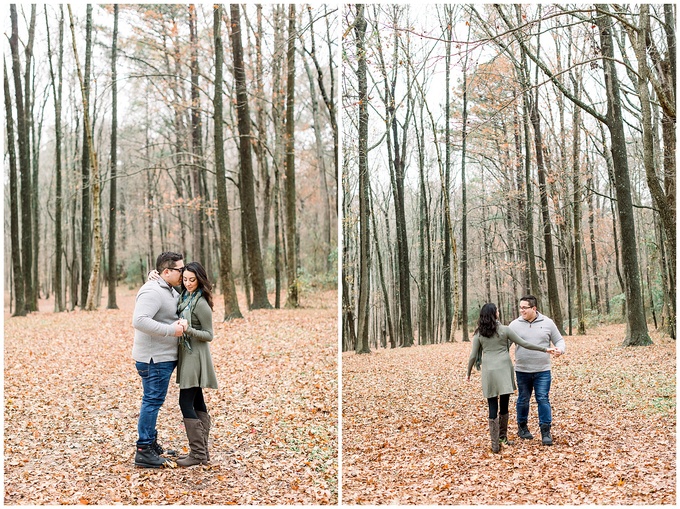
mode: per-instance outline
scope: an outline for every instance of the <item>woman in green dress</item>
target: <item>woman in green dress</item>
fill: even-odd
[[[525,341],[509,328],[498,321],[499,314],[496,305],[492,303],[486,303],[481,309],[477,328],[474,333],[467,371],[467,381],[469,381],[472,368],[480,357],[482,368],[482,388],[484,396],[487,400],[489,409],[489,423],[492,451],[497,454],[500,450],[499,441],[509,445],[507,438],[508,412],[510,394],[516,390],[513,367],[509,352],[510,342],[514,342],[525,348],[553,354],[556,349],[536,346]],[[499,398],[500,400],[500,415],[499,412]]]
[[[178,313],[186,328],[184,334],[180,339],[176,380],[180,387],[179,400],[191,453],[178,459],[177,464],[183,467],[209,463],[208,439],[211,422],[203,395],[203,388],[218,388],[217,381],[211,357],[209,344],[213,338],[212,315],[213,307],[212,286],[202,265],[197,262],[191,262],[184,267]]]

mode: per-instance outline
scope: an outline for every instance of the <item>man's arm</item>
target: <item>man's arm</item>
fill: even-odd
[[[550,333],[550,339],[553,344],[559,351],[560,355],[565,353],[566,349],[566,343],[555,323],[553,321]]]
[[[157,321],[153,318],[160,309],[160,299],[152,289],[148,288],[142,288],[137,298],[134,311],[132,324],[134,328],[149,335],[166,337],[169,336],[180,336],[183,330],[181,325],[176,323],[170,324],[165,324]]]

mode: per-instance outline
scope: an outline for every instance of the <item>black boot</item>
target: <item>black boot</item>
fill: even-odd
[[[151,445],[151,446],[158,456],[160,456],[164,454],[168,456],[175,457],[177,456],[177,452],[175,450],[171,450],[171,449],[166,450],[158,443],[157,439],[154,439],[154,441]]]
[[[551,424],[540,424],[540,428],[542,437],[542,444],[545,445],[549,446],[553,445],[553,441],[551,435]]]
[[[506,445],[513,445],[515,442],[508,440],[507,433],[509,414],[499,414],[499,442]]]
[[[139,467],[148,468],[161,468],[168,460],[159,456],[153,448],[151,444],[144,446],[137,446],[135,457],[135,465]]]
[[[532,434],[529,431],[526,422],[522,423],[518,423],[518,435],[520,438],[530,440],[534,438]]]

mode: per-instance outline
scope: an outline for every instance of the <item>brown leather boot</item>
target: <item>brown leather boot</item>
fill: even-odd
[[[493,453],[499,453],[500,449],[499,440],[499,418],[497,417],[494,419],[489,419],[489,426],[491,442],[492,450]]]
[[[209,434],[211,427],[211,420],[210,416],[207,412],[197,411],[196,410],[196,414],[203,424],[204,430],[204,437],[206,454],[206,458],[208,462],[210,461],[209,446]]]
[[[509,440],[507,436],[507,430],[508,424],[509,414],[499,414],[499,442],[506,445],[512,445],[515,443]]]
[[[185,427],[190,448],[190,453],[185,457],[179,458],[176,462],[178,466],[187,467],[202,464],[207,464],[206,451],[204,437],[205,432],[203,426],[203,424],[200,419],[193,419],[185,418],[184,421]]]

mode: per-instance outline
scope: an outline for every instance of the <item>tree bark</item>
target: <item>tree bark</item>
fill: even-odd
[[[111,147],[110,162],[111,168],[109,210],[108,264],[108,298],[107,309],[118,309],[116,299],[117,271],[116,241],[117,209],[117,131],[118,127],[117,114],[117,71],[116,67],[117,51],[118,24],[119,8],[118,4],[114,4],[114,24],[112,40],[111,66],[112,78],[112,106]]]
[[[88,138],[91,134],[84,120],[83,129],[81,167],[82,180],[81,201],[81,289],[80,305],[84,309],[87,303],[89,295],[89,281],[92,270],[92,214],[90,173],[91,169],[90,145],[88,143]],[[92,5],[88,3],[86,11],[86,46],[85,65],[83,77],[82,90],[84,101],[89,105],[91,65],[92,39]]]
[[[224,316],[224,321],[242,318],[233,277],[232,260],[231,231],[226,186],[224,155],[223,124],[223,47],[221,34],[222,12],[222,5],[214,5],[213,22],[215,53],[215,86],[214,109],[214,135],[216,178],[216,190],[218,206],[219,239],[220,253],[220,282],[222,289],[225,309]]]
[[[370,184],[368,170],[368,105],[367,82],[367,68],[365,42],[367,24],[364,14],[364,5],[357,4],[354,26],[356,40],[359,113],[359,136],[358,143],[359,165],[359,206],[360,240],[359,263],[360,267],[359,280],[358,328],[355,349],[356,353],[370,353],[369,342],[369,309],[370,287],[370,257],[369,192]]]
[[[607,5],[598,4],[595,22],[599,28],[607,96],[607,111],[606,118],[611,138],[611,151],[615,176],[615,184],[622,241],[622,252],[627,308],[627,332],[623,344],[627,346],[640,346],[652,344],[644,315],[640,282],[640,274],[637,253],[637,240],[636,236],[624,128],[619,91],[620,87],[614,63],[614,56],[612,36],[612,20]]]
[[[299,285],[297,272],[298,266],[297,239],[298,232],[296,220],[296,206],[297,208],[295,177],[295,146],[294,142],[295,128],[295,49],[296,29],[295,4],[289,4],[289,18],[287,64],[287,92],[286,115],[286,148],[285,169],[286,177],[285,184],[286,206],[286,231],[288,239],[287,254],[287,293],[286,308],[299,308]]]
[[[586,335],[583,299],[583,287],[581,241],[581,223],[582,219],[581,204],[582,197],[580,169],[580,136],[581,110],[578,106],[574,106],[573,117],[573,129],[574,133],[572,157],[573,161],[573,209],[574,261],[576,288],[577,322],[577,330],[579,335]],[[579,98],[580,75],[574,82],[574,94]]]
[[[467,119],[468,115],[467,106],[467,68],[469,52],[466,45],[466,54],[463,66],[463,92],[462,131],[461,177],[462,197],[462,225],[461,274],[462,296],[461,320],[462,336],[462,342],[469,342],[468,327],[468,246],[467,228],[468,224],[467,211],[467,189],[466,168],[467,146]],[[468,43],[469,41],[471,26],[468,23]]]
[[[63,141],[61,113],[62,109],[63,73],[63,31],[64,23],[63,6],[60,6],[59,34],[57,68],[57,78],[55,75],[52,60],[52,49],[47,11],[45,6],[45,17],[48,48],[48,56],[52,91],[54,99],[55,115],[55,242],[55,254],[54,277],[53,282],[55,299],[54,308],[55,313],[64,311],[64,294],[62,286],[63,274],[62,258],[64,249],[63,242],[62,217],[63,213],[62,170],[62,145]]]
[[[96,298],[96,286],[98,282],[102,251],[100,206],[100,184],[98,162],[93,142],[92,129],[89,113],[89,99],[82,71],[81,71],[77,49],[75,29],[71,7],[69,6],[70,25],[72,36],[72,43],[82,98],[84,128],[86,135],[86,150],[90,157],[89,163],[92,171],[92,177],[91,181],[93,201],[93,230],[94,262],[92,266],[86,294],[88,298],[83,308],[88,311],[94,311],[97,306],[95,302]],[[91,25],[91,16],[88,24]]]
[[[207,270],[209,266],[207,253],[208,237],[207,219],[206,215],[207,193],[203,185],[205,170],[205,163],[203,153],[201,107],[199,81],[200,74],[199,59],[199,44],[197,31],[196,8],[195,4],[189,4],[189,21],[191,52],[190,70],[191,74],[191,128],[192,160],[191,179],[193,191],[192,199],[195,203],[192,216],[192,228],[193,232],[192,253],[194,259],[202,260]]]
[[[15,140],[10,89],[6,62],[3,61],[4,81],[4,93],[7,135],[6,140],[9,158],[10,210],[10,229],[11,251],[12,276],[15,306],[12,316],[26,316],[24,280],[21,264],[21,258],[19,222],[17,164],[15,146]]]
[[[19,149],[19,156],[21,219],[21,247],[22,269],[20,274],[23,279],[24,293],[24,304],[27,312],[36,311],[33,306],[35,290],[32,274],[32,228],[30,154],[27,112],[22,87],[20,58],[19,54],[18,21],[15,4],[10,4],[10,14],[12,30],[10,40],[17,115],[17,133]]]
[[[250,118],[248,108],[248,103],[240,23],[240,8],[238,4],[230,4],[232,31],[232,50],[236,92],[236,101],[238,121],[240,161],[240,190],[241,205],[244,209],[247,220],[245,224],[248,247],[249,264],[252,276],[253,294],[253,309],[268,309],[272,307],[268,300],[265,278],[260,247],[256,208],[255,204],[251,146]],[[295,245],[295,238],[288,240]]]

